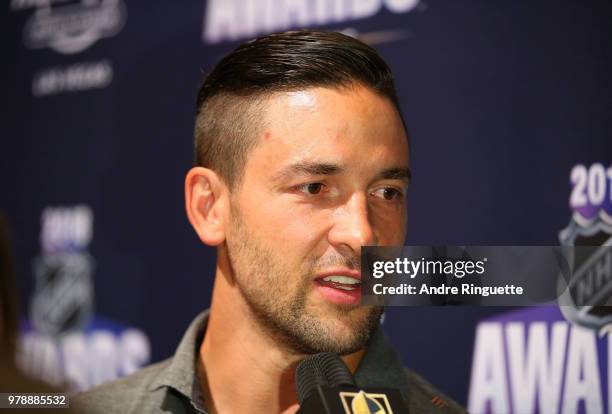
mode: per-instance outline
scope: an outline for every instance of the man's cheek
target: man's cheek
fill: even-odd
[[[378,245],[394,245],[403,244],[406,233],[406,220],[401,216],[389,216],[376,220],[373,224],[373,230],[377,237]]]
[[[319,232],[318,229],[318,222],[310,217],[296,215],[281,222],[281,224],[278,229],[276,236],[280,243],[290,243],[285,247],[292,246],[298,250],[301,246],[308,245],[310,241],[314,240]]]

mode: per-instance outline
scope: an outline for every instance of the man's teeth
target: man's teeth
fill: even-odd
[[[352,287],[345,286],[335,285],[335,288],[338,289],[350,291],[354,290],[355,288],[351,286]]]
[[[329,276],[322,279],[323,281],[328,282],[332,282],[340,284],[352,285],[356,285],[360,284],[360,280],[345,276],[337,275],[332,275],[334,276]]]

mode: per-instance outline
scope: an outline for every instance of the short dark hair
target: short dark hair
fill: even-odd
[[[301,30],[267,35],[242,44],[221,60],[204,80],[198,92],[195,134],[195,164],[215,170],[231,188],[240,181],[248,152],[253,146],[261,121],[260,105],[264,97],[275,92],[298,90],[311,87],[325,87],[338,88],[362,85],[389,99],[403,121],[391,71],[389,67],[373,48],[354,38],[337,32],[325,31]]]

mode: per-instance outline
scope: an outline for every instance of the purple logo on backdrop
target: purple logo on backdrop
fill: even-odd
[[[568,288],[575,294],[583,296],[597,306],[575,306],[567,296],[559,298],[559,307],[530,308],[495,317],[482,322],[477,326],[472,366],[468,406],[471,413],[612,413],[612,302],[612,254],[602,248],[571,250],[578,252],[568,259],[573,276]],[[570,202],[573,214],[568,226],[559,233],[560,244],[570,246],[612,246],[611,198],[612,194],[612,167],[604,168],[603,164],[597,163],[589,167],[578,165],[572,169],[570,176],[572,187]]]
[[[570,180],[573,185],[569,201],[573,213],[569,225],[559,233],[560,244],[570,246],[612,246],[612,166],[606,168],[600,163],[595,163],[588,168],[583,165],[574,166],[570,174]],[[577,255],[568,259],[574,275],[569,287],[573,295],[562,296],[559,302],[561,310],[566,318],[583,326],[598,330],[612,323],[612,254],[601,247],[589,255]],[[569,298],[577,295],[587,298],[583,303],[592,303],[596,306],[575,306]]]
[[[137,329],[94,315],[93,308],[93,283],[94,263],[88,248],[93,236],[93,212],[87,205],[46,208],[41,216],[41,254],[34,259],[35,289],[30,304],[29,319],[23,319],[18,361],[20,365],[28,374],[72,391],[84,390],[103,382],[127,375],[149,362],[150,356],[150,343],[145,333]]]

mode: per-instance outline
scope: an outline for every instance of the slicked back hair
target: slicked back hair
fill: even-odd
[[[352,37],[337,32],[302,30],[267,35],[242,44],[221,60],[204,80],[198,92],[195,134],[195,164],[215,170],[231,189],[241,181],[249,150],[253,148],[262,126],[263,100],[275,92],[293,91],[316,87],[341,88],[362,85],[390,100],[403,121],[391,71],[386,63],[373,48]]]

